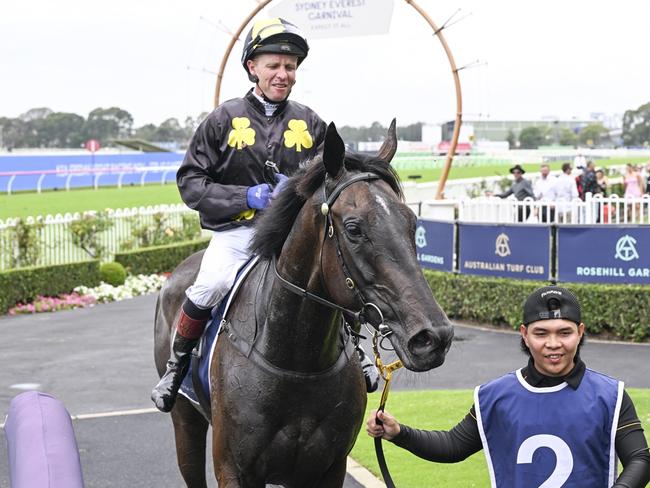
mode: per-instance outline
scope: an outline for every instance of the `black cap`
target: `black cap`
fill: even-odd
[[[523,324],[527,326],[531,323],[539,320],[558,319],[564,319],[574,322],[579,325],[581,322],[581,309],[578,300],[574,294],[565,288],[554,286],[546,286],[536,290],[526,299],[523,309]]]

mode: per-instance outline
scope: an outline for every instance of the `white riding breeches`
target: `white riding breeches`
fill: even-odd
[[[248,247],[251,240],[253,231],[253,227],[237,227],[223,231],[215,231],[203,256],[199,272],[194,284],[186,290],[186,296],[193,304],[200,308],[209,309],[218,304],[228,292],[234,283],[238,270],[251,257]]]

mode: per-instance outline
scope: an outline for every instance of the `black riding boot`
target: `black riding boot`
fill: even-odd
[[[187,371],[191,356],[191,352],[197,343],[199,339],[188,339],[177,333],[174,339],[171,356],[167,363],[167,367],[166,371],[158,383],[152,391],[151,398],[158,410],[165,412],[170,412],[173,408],[180,385]]]
[[[379,371],[372,360],[365,352],[360,345],[356,345],[356,349],[360,362],[364,376],[368,393],[371,393],[377,390],[379,383]]]

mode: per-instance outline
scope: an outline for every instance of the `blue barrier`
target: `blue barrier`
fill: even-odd
[[[419,219],[417,225],[415,237],[415,241],[418,261],[422,267],[442,271],[454,271],[455,224],[452,222],[442,222]]]
[[[550,226],[532,225],[504,225],[459,223],[459,269],[460,273],[521,279],[545,280],[550,278],[551,246]]]
[[[558,228],[557,241],[558,263],[558,278],[562,281],[602,283],[623,283],[650,284],[650,226],[628,226],[609,225],[605,226],[562,226]]]
[[[17,191],[40,191],[44,189],[68,189],[76,187],[118,186],[127,185],[140,185],[148,183],[164,183],[168,179],[173,179],[183,159],[183,153],[164,152],[157,153],[84,154],[80,155],[22,155],[0,156],[0,191],[12,192]]]
[[[4,429],[5,429],[8,446],[10,480],[12,488],[33,488],[38,487],[61,488],[83,488],[83,478],[77,445],[70,416],[62,403],[51,395],[35,391],[29,391],[16,396],[11,402]]]

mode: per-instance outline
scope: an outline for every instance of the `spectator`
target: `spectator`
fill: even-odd
[[[580,355],[585,329],[578,300],[568,289],[549,285],[535,290],[523,304],[523,320],[520,326],[521,346],[530,359],[525,367],[475,388],[473,405],[464,419],[449,431],[421,430],[401,424],[387,412],[371,412],[366,425],[368,434],[375,438],[380,437],[426,460],[447,463],[460,462],[483,448],[488,465],[493,487],[536,487],[541,486],[643,488],[650,480],[650,456],[643,429],[632,400],[619,381],[587,368]],[[617,478],[616,456],[622,461],[623,469]],[[562,473],[561,481],[549,476],[553,469]],[[543,447],[544,454],[535,451]],[[552,478],[556,481],[544,483]]]
[[[623,181],[625,190],[624,195],[627,198],[640,198],[643,192],[644,184],[643,180],[635,165],[628,163],[626,166],[626,173]]]
[[[506,198],[513,194],[518,201],[522,201],[527,198],[536,198],[532,188],[531,182],[523,177],[525,170],[518,164],[508,170],[514,177],[514,182],[508,190],[496,195],[498,198]],[[530,216],[530,207],[526,206],[524,212],[524,206],[518,206],[518,222],[523,222]]]
[[[574,164],[575,168],[581,170],[585,168],[587,162],[585,156],[580,153],[578,153],[574,159]]]
[[[556,198],[556,189],[555,191],[556,178],[550,175],[550,168],[548,164],[542,164],[540,167],[540,178],[537,179],[534,184],[534,194],[536,199],[546,202],[554,202]],[[546,203],[541,208],[541,222],[552,222],[554,219],[554,209],[552,203]]]
[[[578,192],[575,179],[572,176],[572,167],[570,163],[564,163],[562,166],[562,174],[558,176],[555,187],[556,191],[556,208],[560,222],[567,223],[571,218],[571,206],[570,202],[578,197]]]
[[[607,177],[603,169],[596,169],[596,182],[599,188],[599,192],[604,196],[608,196],[609,192],[609,182]]]
[[[650,194],[650,162],[648,162],[645,168],[645,182],[646,184],[645,189],[645,193]]]
[[[581,177],[581,182],[582,192],[581,199],[584,200],[587,193],[594,195],[601,193],[599,187],[597,183],[597,179],[594,162],[590,160],[588,161]]]
[[[645,186],[642,176],[635,165],[628,163],[626,167],[626,173],[624,176],[623,182],[625,190],[624,196],[627,200],[639,199],[643,194]],[[628,202],[627,207],[629,221],[635,221],[640,218],[640,202],[637,200],[635,203]]]

